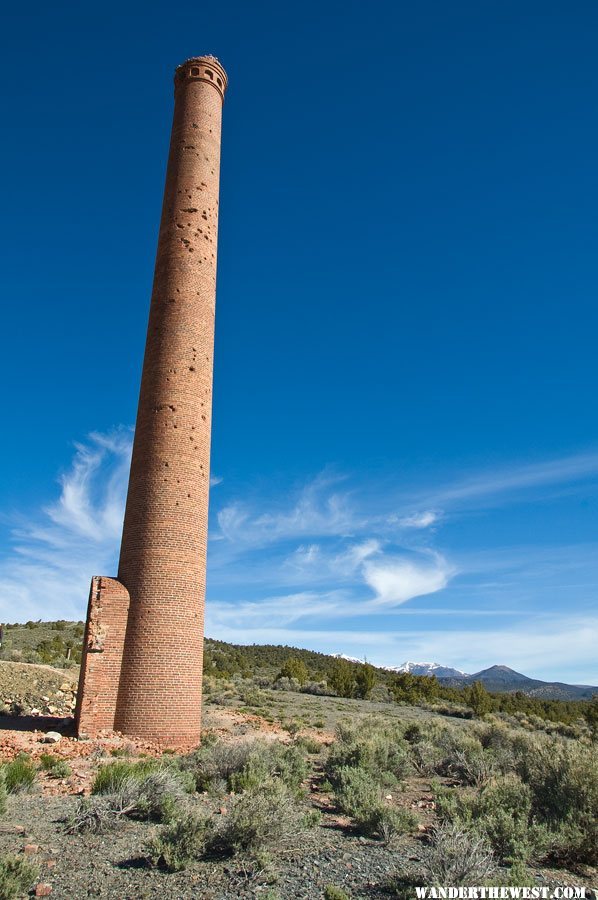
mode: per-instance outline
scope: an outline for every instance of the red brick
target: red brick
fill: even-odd
[[[112,727],[129,735],[181,748],[197,745],[200,729],[210,450],[220,147],[222,104],[227,78],[220,64],[212,57],[194,57],[177,68],[175,75],[175,107],[128,492],[117,580],[94,579],[97,600],[90,604],[77,712],[78,728],[92,736],[101,728]],[[106,629],[106,646],[100,651],[88,647],[95,630]]]

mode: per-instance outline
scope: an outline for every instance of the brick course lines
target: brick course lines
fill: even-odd
[[[112,731],[114,727],[116,701],[120,676],[129,605],[129,595],[125,587],[113,578],[94,576],[91,583],[75,716],[78,733],[96,737],[101,730]]]
[[[226,74],[214,57],[195,57],[178,67],[175,74],[175,107],[127,500],[117,579],[131,595],[113,726],[125,734],[179,747],[193,747],[199,742],[200,728],[211,417],[221,121]],[[97,689],[88,673],[82,677],[82,710],[87,702],[87,694]]]

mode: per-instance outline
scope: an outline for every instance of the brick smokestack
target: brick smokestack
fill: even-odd
[[[124,637],[117,691],[115,683],[98,699],[95,680],[82,670],[78,714],[79,729],[92,733],[101,727],[112,727],[128,735],[182,748],[197,745],[200,736],[213,358],[221,122],[227,76],[219,62],[212,56],[192,57],[176,69],[174,115],[143,368],[117,582],[103,579],[112,596],[122,593],[119,603],[108,600],[102,608],[102,595],[96,583],[96,619],[110,629],[111,609],[126,607],[126,628],[113,627],[113,639],[121,628]],[[89,657],[97,646],[98,625],[84,641]]]

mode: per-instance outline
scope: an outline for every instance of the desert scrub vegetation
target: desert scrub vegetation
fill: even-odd
[[[330,884],[325,886],[324,891],[324,900],[350,900],[349,895],[342,889],[334,885]]]
[[[520,755],[517,761],[517,771],[530,790],[532,815],[540,822],[545,824],[549,834],[549,845],[552,855],[563,863],[584,863],[598,866],[598,746],[594,743],[586,743],[559,738],[541,738],[535,737],[530,742],[529,751]]]
[[[0,856],[0,900],[13,900],[28,893],[39,873],[38,866],[21,856],[9,855]]]
[[[36,778],[36,769],[28,754],[21,753],[11,761],[0,766],[0,777],[8,794],[16,793],[30,790]]]
[[[496,868],[494,857],[489,843],[479,834],[465,829],[454,824],[446,824],[436,829],[420,856],[420,874],[423,884],[442,886],[447,885],[457,886],[470,884],[483,884],[494,872]]]
[[[66,832],[101,831],[113,827],[125,817],[162,823],[172,821],[185,805],[189,793],[194,790],[195,785],[189,774],[180,768],[178,757],[167,757],[160,760],[146,759],[137,762],[120,760],[103,765],[98,772],[92,786],[92,796],[87,799],[82,799],[66,822]]]
[[[179,871],[188,867],[193,861],[202,858],[208,848],[214,833],[214,818],[204,814],[200,814],[196,811],[190,811],[171,823],[162,827],[161,831],[150,841],[147,847],[147,857],[151,864],[171,872]]]
[[[434,786],[437,813],[442,822],[483,836],[500,862],[510,866],[520,863],[525,863],[542,852],[546,844],[546,830],[534,820],[531,814],[531,792],[518,776],[512,774],[498,777],[477,791],[467,791],[457,792],[453,789]]]
[[[295,741],[295,745],[308,754],[313,755],[319,754],[322,749],[322,744],[314,738],[308,735],[298,735]]]
[[[408,741],[411,762],[417,773],[424,776],[442,776],[453,779],[461,785],[481,787],[498,775],[515,771],[517,755],[528,747],[526,736],[497,722],[489,725],[478,725],[467,728],[459,728],[443,723],[429,723],[424,732],[418,724],[407,727],[404,738]]]
[[[353,818],[357,830],[368,836],[378,838],[388,845],[396,835],[402,834],[413,830],[417,824],[417,819],[409,810],[389,806],[384,800],[382,786],[368,770],[362,768],[345,766],[336,770],[335,777],[336,786],[334,792],[335,801],[339,809]]]
[[[462,738],[458,747],[454,746],[436,772],[456,777],[465,790],[435,785],[437,812],[441,820],[456,827],[468,828],[487,839],[499,861],[514,865],[548,857],[564,865],[580,863],[594,865],[598,864],[598,748],[592,742],[536,733],[532,735],[494,723],[474,730],[465,743]],[[484,777],[473,777],[477,770]],[[481,749],[473,749],[475,740]],[[479,760],[484,760],[485,774]]]
[[[309,812],[295,791],[279,778],[268,776],[259,783],[252,784],[233,800],[228,814],[222,817],[222,823],[215,837],[215,845],[224,854],[234,854],[240,852],[253,852],[264,849],[280,849],[294,847],[301,838],[301,834],[314,822]]]
[[[328,778],[334,786],[337,770],[347,767],[359,768],[368,772],[382,785],[389,787],[398,784],[411,770],[408,744],[404,739],[402,726],[384,719],[374,718],[366,721],[361,725],[339,724],[336,730],[336,740],[330,750],[325,769]]]
[[[381,839],[388,845],[395,835],[411,831],[418,823],[411,811],[390,806],[384,800],[385,789],[398,784],[400,779],[410,771],[408,745],[405,741],[400,726],[379,720],[372,720],[366,728],[344,725],[337,727],[337,740],[331,747],[325,766],[325,773],[334,793],[335,801],[339,809],[353,818],[356,828],[364,834]]]
[[[415,897],[415,886],[422,885],[433,887],[481,885],[488,884],[489,879],[497,872],[496,862],[491,847],[485,837],[460,825],[445,822],[439,825],[432,833],[419,851],[417,868],[407,868],[391,878],[387,886],[388,892],[404,900]],[[509,878],[501,872],[501,883],[509,883]],[[517,880],[517,884],[526,882]]]
[[[184,868],[196,859],[240,855],[255,862],[254,869],[262,871],[266,865],[266,856],[272,851],[290,847],[315,820],[313,813],[305,806],[301,785],[309,771],[305,748],[298,743],[287,745],[254,739],[232,743],[209,739],[199,750],[180,759],[180,770],[201,791],[209,791],[215,798],[232,791],[224,812],[219,817],[187,806],[154,837],[147,849],[148,859],[155,865],[174,871]]]
[[[41,770],[46,772],[50,777],[57,778],[65,778],[71,775],[71,768],[65,760],[54,754],[44,753],[39,758],[38,763]]]
[[[153,864],[174,871],[184,868],[195,860],[207,857],[222,857],[239,855],[260,860],[259,866],[263,867],[267,854],[297,848],[303,833],[316,822],[300,798],[279,778],[268,776],[260,783],[251,785],[241,793],[231,798],[230,807],[220,816],[201,814],[195,811],[189,812],[170,824],[163,827],[158,835],[149,843],[147,855]]]
[[[272,777],[279,778],[288,788],[298,791],[309,770],[305,749],[298,743],[288,745],[256,739],[233,743],[214,741],[210,742],[182,760],[183,769],[191,775],[198,790],[202,791],[206,790],[218,793],[228,790],[238,792],[260,784],[267,778]]]
[[[7,804],[7,794],[8,794],[3,774],[0,771],[0,815],[2,815],[6,812]]]

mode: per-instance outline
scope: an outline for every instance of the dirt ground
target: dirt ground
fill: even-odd
[[[392,877],[412,869],[436,816],[429,778],[410,777],[390,792],[388,802],[414,811],[419,823],[413,833],[398,839],[390,847],[356,834],[349,819],[339,814],[322,778],[322,754],[312,754],[313,772],[304,785],[309,803],[321,813],[321,823],[296,842],[298,846],[277,855],[275,880],[250,870],[240,859],[199,861],[180,873],[166,873],[148,865],[146,848],[158,825],[124,819],[115,830],[101,834],[68,834],[63,823],[80,798],[88,794],[99,767],[116,756],[161,756],[160,747],[112,733],[95,740],[76,740],[71,717],[39,715],[0,716],[0,760],[10,760],[23,751],[35,760],[48,751],[68,761],[72,774],[59,780],[40,770],[31,792],[9,795],[7,811],[0,821],[0,852],[27,856],[39,865],[38,887],[59,900],[99,897],[105,900],[183,900],[200,897],[206,900],[259,897],[269,900],[311,900],[323,897],[327,885],[343,889],[350,898],[387,898],[395,896],[390,886]],[[238,694],[231,690],[225,699],[217,692],[207,690],[203,728],[229,742],[251,737],[288,742],[298,730],[324,747],[334,740],[334,728],[340,721],[367,719],[373,714],[424,724],[438,715],[419,708],[261,689],[248,707],[247,690],[240,686]],[[50,667],[0,663],[0,696],[24,698],[37,711],[56,690],[67,696],[65,672]],[[534,874],[537,884],[581,884],[591,890],[593,877],[543,869]],[[197,795],[193,803],[207,805],[218,814],[227,814],[206,795]],[[44,742],[48,730],[62,734],[57,744]],[[76,670],[69,670],[70,684],[76,684]],[[468,726],[463,720],[453,719],[454,726]]]

